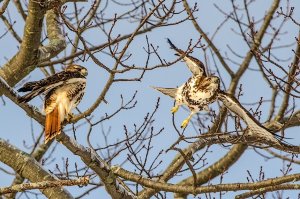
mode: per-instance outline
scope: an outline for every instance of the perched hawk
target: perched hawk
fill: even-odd
[[[183,121],[181,126],[182,128],[186,127],[193,114],[204,109],[206,109],[209,104],[214,102],[217,99],[221,101],[227,108],[233,112],[242,119],[246,123],[250,133],[260,138],[269,140],[279,144],[284,145],[281,141],[282,137],[272,133],[258,122],[239,102],[234,96],[225,92],[221,90],[219,85],[220,83],[219,78],[215,76],[207,76],[205,70],[203,63],[197,59],[191,56],[187,55],[185,51],[178,49],[168,38],[168,42],[172,48],[176,51],[176,55],[182,57],[189,69],[193,74],[193,75],[188,81],[178,88],[169,88],[153,87],[157,90],[175,99],[175,106],[171,110],[172,113],[175,113],[178,109],[180,105],[186,105],[191,111],[190,115]]]
[[[45,94],[44,106],[44,110],[46,115],[45,126],[45,143],[46,143],[57,135],[61,133],[61,122],[63,122],[65,118],[69,119],[72,109],[76,107],[81,100],[83,96],[86,85],[86,77],[88,73],[86,68],[79,65],[70,65],[63,71],[41,80],[26,83],[23,87],[18,90],[20,92],[31,92],[19,98],[20,103],[29,101],[38,95]]]

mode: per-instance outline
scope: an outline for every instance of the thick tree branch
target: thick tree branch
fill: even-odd
[[[38,63],[48,60],[55,56],[63,50],[66,46],[66,42],[64,37],[60,29],[59,19],[58,15],[54,10],[50,10],[46,11],[41,5],[46,2],[38,1],[30,1],[28,9],[29,13],[26,19],[23,39],[21,44],[20,51],[9,61],[0,69],[0,76],[11,86],[13,86],[31,72],[35,68]],[[49,45],[40,47],[40,42],[43,20],[45,12],[46,14],[47,33],[49,40]]]
[[[225,168],[229,169],[228,168],[234,164],[243,153],[249,145],[253,144],[257,146],[260,144],[266,144],[263,146],[273,147],[280,150],[289,152],[300,153],[300,147],[295,146],[283,145],[276,143],[271,143],[267,140],[256,137],[241,136],[239,135],[218,134],[218,132],[213,133],[215,134],[207,133],[208,137],[206,138],[201,138],[196,141],[183,150],[185,155],[189,160],[195,152],[200,150],[206,146],[214,144],[228,143],[237,144],[237,146],[235,146],[221,159],[203,171],[197,174],[197,180],[196,184],[202,184],[223,173]],[[158,182],[165,182],[175,175],[182,167],[185,163],[184,159],[179,152],[167,168],[163,173]],[[146,188],[138,194],[140,198],[148,198],[157,192],[157,190]],[[300,125],[300,116],[297,111],[291,119],[294,122],[286,124],[285,128],[287,128]],[[281,129],[275,121],[268,122],[264,126],[269,129],[276,131]],[[189,183],[193,181],[193,176],[186,179]],[[220,167],[219,161],[226,165],[224,167]],[[227,158],[226,158],[228,154],[232,154]],[[232,156],[234,153],[235,157]]]
[[[83,185],[82,186],[89,184],[89,178],[87,177],[82,177],[75,180],[70,180],[72,179],[66,180],[62,180],[48,181],[44,181],[33,183],[26,183],[15,185],[8,187],[0,188],[0,195],[3,194],[11,193],[20,192],[33,189],[40,189],[55,188],[55,187],[59,188],[65,186]]]
[[[33,70],[38,60],[38,49],[40,42],[42,27],[44,15],[46,11],[42,6],[45,2],[44,0],[40,0],[34,1],[30,0],[28,6],[28,15],[26,19],[23,38],[21,46],[19,52],[0,69],[0,75],[10,86],[14,86],[18,82]]]
[[[11,0],[4,0],[2,7],[0,9],[0,16],[2,16],[6,9],[10,1]]]
[[[176,185],[168,183],[159,182],[145,178],[140,175],[133,173],[129,171],[125,170],[118,166],[113,166],[112,170],[114,174],[127,180],[135,182],[143,186],[149,187],[158,191],[164,191],[176,193],[190,194],[191,193],[196,194],[212,192],[230,191],[247,190],[255,190],[261,188],[273,186],[289,182],[294,182],[300,180],[300,174],[296,174],[275,178],[253,183],[238,183],[226,184],[212,185],[197,187],[192,186]]]
[[[46,180],[48,181],[55,180],[59,180],[55,176],[49,173],[48,171],[44,170],[42,166],[34,159],[24,152],[16,148],[9,144],[4,140],[0,139],[0,161],[9,166],[19,174],[24,177],[28,179],[32,182],[38,182]],[[69,199],[74,198],[67,191],[62,188],[54,188],[41,189],[41,192],[49,198],[56,199],[56,198]]]
[[[65,37],[63,36],[60,25],[59,20],[59,16],[56,10],[52,9],[46,12],[46,17],[47,31],[47,35],[49,39],[49,43],[47,46],[43,46],[39,48],[39,58],[38,63],[48,60],[53,57],[55,56],[63,50],[65,49],[66,45]]]
[[[101,179],[106,189],[113,199],[130,199],[135,198],[135,196],[128,192],[117,182],[115,177],[110,175],[111,172],[110,167],[104,160],[100,158],[98,154],[92,149],[86,148],[78,143],[73,139],[72,139],[63,133],[61,133],[58,137],[57,135],[57,140],[67,147],[70,151],[79,156],[86,165],[97,173],[97,174]]]
[[[235,144],[226,155],[216,162],[207,168],[197,173],[197,182],[194,182],[194,178],[192,177],[185,179],[178,183],[178,185],[192,185],[195,183],[199,186],[218,176],[228,170],[240,157],[247,148],[247,144]],[[186,195],[177,194],[173,197],[177,199],[182,198],[186,198]]]
[[[130,199],[135,197],[131,195],[132,194],[125,190],[122,186],[118,184],[115,178],[110,178],[109,173],[110,173],[110,169],[106,162],[99,157],[91,148],[89,151],[79,144],[74,140],[69,137],[62,132],[57,138],[61,143],[65,145],[68,149],[76,155],[80,156],[84,163],[92,169],[98,174],[106,188],[109,193],[114,198],[126,198]],[[15,103],[20,106],[26,111],[28,115],[34,119],[42,125],[44,125],[44,116],[40,115],[40,113],[36,114],[27,104],[21,103]],[[6,85],[0,80],[0,90],[4,87],[4,94],[14,101],[18,100],[17,99],[16,94]]]
[[[244,193],[236,196],[235,199],[243,199],[250,198],[252,196],[259,195],[268,192],[276,191],[281,190],[299,190],[300,188],[300,184],[284,184],[280,185],[270,186],[263,188],[262,188],[255,190]]]
[[[291,90],[292,92],[292,86],[294,82],[295,77],[297,69],[299,69],[300,51],[300,42],[298,42],[296,47],[294,59],[290,68],[289,74],[288,77],[287,84],[285,89],[285,93],[283,99],[282,104],[280,108],[276,117],[276,118],[279,122],[284,116],[286,110],[287,110],[289,104],[290,94]],[[298,41],[300,41],[300,30],[298,36]]]
[[[45,153],[46,153],[49,148],[54,140],[53,138],[52,140],[51,140],[45,144],[43,143],[36,148],[30,155],[33,158],[37,161],[40,162],[40,161]],[[16,174],[15,179],[13,181],[11,186],[14,186],[23,183],[23,181],[26,179],[24,178],[18,174]],[[4,196],[8,199],[12,199],[15,198],[16,192],[8,194],[7,194]]]

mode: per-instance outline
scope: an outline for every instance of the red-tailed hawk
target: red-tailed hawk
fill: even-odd
[[[26,83],[23,87],[18,90],[20,92],[31,92],[19,98],[19,103],[27,102],[29,101],[38,95],[45,94],[44,107],[44,111],[46,115],[45,126],[45,143],[46,143],[57,135],[61,133],[61,122],[63,122],[65,118],[69,119],[72,109],[76,107],[82,99],[86,85],[86,77],[88,73],[86,68],[82,66],[73,64],[75,65],[70,65],[63,71],[41,80]]]
[[[187,105],[191,112],[189,116],[181,123],[181,128],[185,128],[188,124],[193,114],[194,114],[202,110],[208,110],[208,105],[212,103],[216,100],[217,96],[217,92],[220,86],[220,79],[216,76],[207,76],[204,65],[201,61],[195,58],[188,55],[182,50],[178,49],[168,38],[168,41],[172,49],[174,49],[177,53],[174,55],[181,56],[187,65],[190,70],[193,74],[193,76],[187,80],[187,82],[177,88],[170,88],[152,87],[155,89],[175,99],[175,106],[171,110],[172,113],[176,113],[180,105]]]
[[[190,71],[194,74],[188,81],[178,88],[169,88],[153,87],[157,90],[175,99],[175,107],[172,108],[171,112],[174,113],[177,111],[180,105],[186,105],[191,111],[191,112],[187,119],[184,120],[181,126],[182,128],[186,127],[191,118],[192,115],[199,111],[206,109],[208,105],[212,103],[217,99],[221,101],[229,110],[233,112],[243,120],[247,124],[248,132],[253,135],[259,138],[269,140],[273,143],[277,143],[283,146],[290,146],[286,142],[282,140],[282,137],[272,133],[267,129],[263,126],[244,108],[234,96],[225,92],[220,89],[220,82],[218,76],[207,76],[203,63],[197,59],[191,56],[187,55],[187,53],[179,49],[168,39],[168,43],[170,44],[171,48],[177,52],[175,55],[182,57]]]

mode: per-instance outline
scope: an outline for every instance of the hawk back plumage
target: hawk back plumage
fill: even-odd
[[[39,81],[30,82],[26,83],[23,87],[18,90],[20,92],[24,92],[31,91],[31,92],[19,98],[19,102],[27,102],[35,97],[40,94],[46,94],[45,99],[44,106],[44,110],[46,114],[45,127],[45,144],[61,132],[61,124],[64,120],[70,114],[72,109],[76,107],[83,97],[86,84],[87,69],[81,66],[77,65],[70,65],[63,71],[55,74],[47,78],[43,79]]]

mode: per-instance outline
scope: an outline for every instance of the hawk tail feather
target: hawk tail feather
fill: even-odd
[[[53,111],[48,114],[46,114],[45,127],[45,144],[50,140],[54,138],[57,135],[61,133],[61,123],[59,110],[57,105],[53,110]]]
[[[153,87],[151,88],[155,89],[164,94],[170,96],[170,97],[175,99],[176,95],[176,94],[178,90],[177,88],[167,88],[157,87]]]

